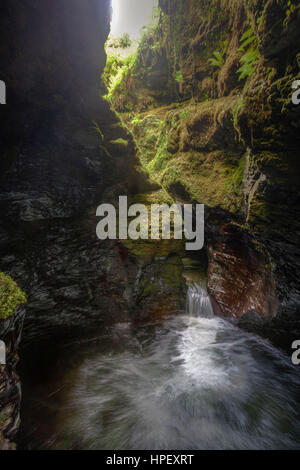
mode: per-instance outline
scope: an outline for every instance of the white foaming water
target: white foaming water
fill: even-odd
[[[187,295],[187,313],[192,316],[199,317],[203,317],[210,318],[214,316],[212,305],[208,294],[206,290],[195,283],[193,286],[189,287]]]
[[[189,290],[187,310],[190,314],[175,317],[161,325],[140,328],[124,341],[123,350],[109,354],[94,351],[71,373],[67,381],[72,382],[69,392],[65,398],[57,420],[58,429],[51,441],[51,448],[96,449],[175,449],[182,450],[211,449],[300,449],[300,381],[298,371],[290,364],[290,359],[266,342],[242,331],[220,318],[213,316],[210,300],[205,290],[195,286]]]

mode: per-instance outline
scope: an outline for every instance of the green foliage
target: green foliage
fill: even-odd
[[[152,14],[152,21],[147,25],[145,25],[142,29],[141,37],[139,41],[138,50],[138,55],[141,59],[149,49],[161,49],[161,35],[160,37],[161,28],[160,17],[162,20],[162,10],[158,7],[154,7]]]
[[[122,138],[121,138],[114,140],[110,141],[110,144],[116,146],[124,148],[128,147],[128,141]]]
[[[160,16],[162,12],[160,7],[158,6],[154,6],[152,12],[152,24],[157,24],[159,20]]]
[[[186,111],[182,111],[180,114],[180,119],[184,121],[188,121],[187,120],[190,114],[190,111],[188,110],[184,110]]]
[[[224,62],[224,57],[225,51],[223,52],[218,51],[214,51],[213,55],[215,56],[209,59],[208,60],[210,64],[211,65],[215,67],[220,68],[223,66]]]
[[[239,75],[239,80],[247,79],[249,77],[253,74],[254,69],[259,57],[258,44],[258,39],[254,32],[253,26],[251,25],[242,36],[240,40],[241,45],[238,51],[244,53],[240,60],[241,66],[237,72]]]
[[[228,42],[227,40],[220,40],[219,43],[219,50],[215,50],[213,53],[214,57],[213,57],[209,59],[208,60],[211,66],[218,68],[221,68],[223,65],[225,61],[224,58],[227,50]]]
[[[132,39],[131,41],[130,36],[128,33],[124,33],[121,37],[112,37],[110,38],[108,43],[108,47],[114,49],[126,49],[132,46]]]
[[[219,49],[213,52],[214,57],[211,57],[208,61],[212,67],[215,67],[220,69],[224,65],[226,52],[227,51],[228,41],[226,40],[219,40],[218,45],[219,45]]]
[[[176,72],[175,79],[177,83],[182,83],[183,81],[183,75],[181,70],[180,70]]]
[[[291,14],[296,9],[296,5],[294,4],[293,4],[292,0],[289,0],[287,4],[286,17],[288,18]]]
[[[257,50],[250,50],[242,56],[241,61],[242,65],[238,70],[239,76],[239,80],[242,80],[247,78],[252,75],[253,72],[256,64],[259,57],[259,51]]]
[[[156,149],[160,134],[163,123],[164,122],[154,115],[138,115],[130,122],[133,127],[133,131],[138,149],[139,157],[143,165],[147,166],[151,160],[155,157],[157,149]]]
[[[166,164],[170,159],[170,155],[167,149],[169,140],[168,137],[168,127],[166,123],[163,124],[157,143],[157,151],[154,159],[150,163],[147,168],[150,174],[154,176],[165,168]]]
[[[239,137],[239,141],[243,140],[242,139],[240,127],[239,128],[238,122],[239,116],[243,108],[243,97],[241,96],[233,107],[232,110],[233,119],[233,123],[234,127],[237,132]]]
[[[16,308],[22,304],[26,303],[26,296],[13,280],[11,277],[0,272],[0,319],[5,319],[9,317],[14,314]]]
[[[93,121],[93,125],[95,130],[96,130],[100,137],[102,142],[104,141],[104,136],[99,126],[96,121]]]
[[[107,59],[105,68],[103,73],[102,78],[107,89],[110,90],[116,78],[124,65],[124,59],[122,59],[119,55],[112,54],[107,56]]]
[[[262,13],[258,16],[257,23],[257,27],[260,28],[262,24],[264,16],[262,11]]]
[[[133,109],[133,105],[130,100],[130,90],[133,83],[132,79],[136,79],[141,81],[145,80],[151,71],[151,67],[147,66],[149,51],[155,50],[162,47],[160,39],[160,30],[161,26],[158,21],[161,16],[161,12],[160,8],[153,9],[152,22],[143,28],[136,52],[130,55],[120,51],[119,49],[125,49],[131,47],[135,41],[131,41],[127,33],[119,38],[110,38],[107,43],[107,63],[102,77],[108,91],[104,98],[108,100],[116,111],[121,112],[131,112]]]
[[[143,283],[143,291],[141,295],[142,298],[146,297],[150,297],[156,295],[157,295],[158,291],[159,290],[157,285],[154,283],[152,283],[145,281]]]
[[[232,195],[236,195],[236,196],[244,194],[243,193],[243,186],[245,175],[246,161],[246,157],[244,157],[240,159],[237,167],[231,171],[226,184],[227,191]]]
[[[160,32],[159,28],[157,24],[151,24],[145,27],[144,27],[138,47],[138,56],[140,60],[140,66],[144,65],[143,64],[143,58],[147,54],[149,50],[159,50],[161,47],[160,36]]]
[[[113,98],[115,91],[125,92],[124,86],[126,82],[125,78],[129,75],[129,73],[133,74],[135,69],[136,63],[137,54],[135,53],[123,59],[118,55],[109,55],[107,58],[107,62],[102,77],[105,84],[108,90],[108,94],[104,97],[110,102]]]
[[[137,116],[136,116],[132,119],[131,124],[133,126],[139,125],[142,121],[142,120],[139,116],[138,114]]]
[[[124,33],[120,38],[119,42],[120,46],[120,48],[125,49],[131,47],[132,43],[132,42],[128,33]]]

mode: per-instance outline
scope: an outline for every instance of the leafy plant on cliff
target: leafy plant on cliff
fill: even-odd
[[[118,55],[111,55],[107,57],[107,61],[102,78],[108,90],[107,96],[103,97],[110,101],[113,99],[116,92],[126,94],[126,77],[128,77],[130,73],[133,74],[135,68],[136,62],[136,53],[135,53],[123,59]]]
[[[258,39],[254,32],[252,24],[242,36],[240,40],[241,45],[238,51],[244,53],[240,60],[241,66],[237,72],[239,75],[239,80],[247,79],[250,75],[251,76],[257,63],[259,57],[258,44]]]
[[[126,49],[132,46],[132,42],[128,33],[124,33],[121,37],[116,37],[118,38],[112,37],[111,37],[108,43],[108,47],[115,49]]]
[[[107,89],[110,90],[115,80],[118,75],[124,64],[124,60],[118,55],[112,54],[107,56],[107,60],[105,68],[103,73],[102,78]]]
[[[293,3],[292,0],[289,0],[287,4],[286,17],[288,18],[293,12],[296,8],[296,4]]]
[[[176,74],[175,79],[177,83],[182,83],[183,81],[183,75],[181,70],[177,71]]]
[[[226,54],[228,43],[227,39],[223,41],[221,40],[220,39],[219,44],[220,49],[213,52],[213,57],[209,59],[208,60],[211,66],[216,67],[221,69],[224,64],[225,60],[224,58]]]
[[[16,308],[21,305],[26,303],[27,299],[24,293],[17,285],[10,276],[4,274],[0,272],[0,319],[5,319],[14,314]]]
[[[242,140],[241,130],[238,122],[241,111],[242,113],[244,103],[243,102],[243,98],[244,97],[240,96],[235,104],[232,109],[233,123],[235,129],[238,135],[240,143]]]
[[[220,68],[223,66],[224,62],[224,56],[225,52],[215,51],[213,53],[214,57],[213,57],[209,59],[208,60],[210,64],[211,65],[215,67]]]

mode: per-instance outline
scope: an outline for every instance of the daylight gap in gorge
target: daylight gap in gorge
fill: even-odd
[[[5,348],[6,364],[0,365],[0,450],[16,449],[106,449],[300,449],[299,368],[292,361],[292,343],[300,340],[299,231],[300,4],[295,0],[88,0],[54,0],[41,4],[33,0],[3,0],[0,8],[1,80],[6,86],[6,104],[0,106],[0,361]],[[157,239],[97,239],[97,209],[102,203],[118,207],[120,195],[128,197],[128,205],[144,205],[150,214],[152,205],[191,206],[195,228],[198,204],[205,205],[205,238],[202,250],[187,251],[185,240],[176,238],[174,219],[168,240],[161,230]],[[143,218],[138,227],[151,233],[151,224]]]

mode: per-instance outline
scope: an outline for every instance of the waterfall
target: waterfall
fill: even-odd
[[[194,317],[212,318],[214,315],[212,306],[211,301],[207,292],[206,289],[196,284],[189,287],[187,294],[187,307],[186,305],[187,314]]]
[[[23,411],[20,448],[24,449],[125,450],[137,450],[154,449],[165,451],[174,449],[217,450],[300,450],[300,377],[296,366],[292,366],[290,358],[264,340],[243,331],[224,319],[213,315],[210,298],[203,284],[190,286],[187,301],[187,315],[174,315],[163,322],[146,324],[115,339],[115,330],[111,328],[104,332],[96,330],[81,343],[82,351],[74,341],[70,354],[65,354],[65,343],[59,343],[61,356],[60,376],[53,377],[47,382],[40,380],[37,386],[29,388],[25,381],[27,401]],[[46,353],[51,357],[51,367],[56,366],[55,346]],[[40,366],[38,362],[31,377],[39,377]],[[47,422],[42,422],[42,416],[51,416]],[[43,413],[35,413],[38,408]]]

